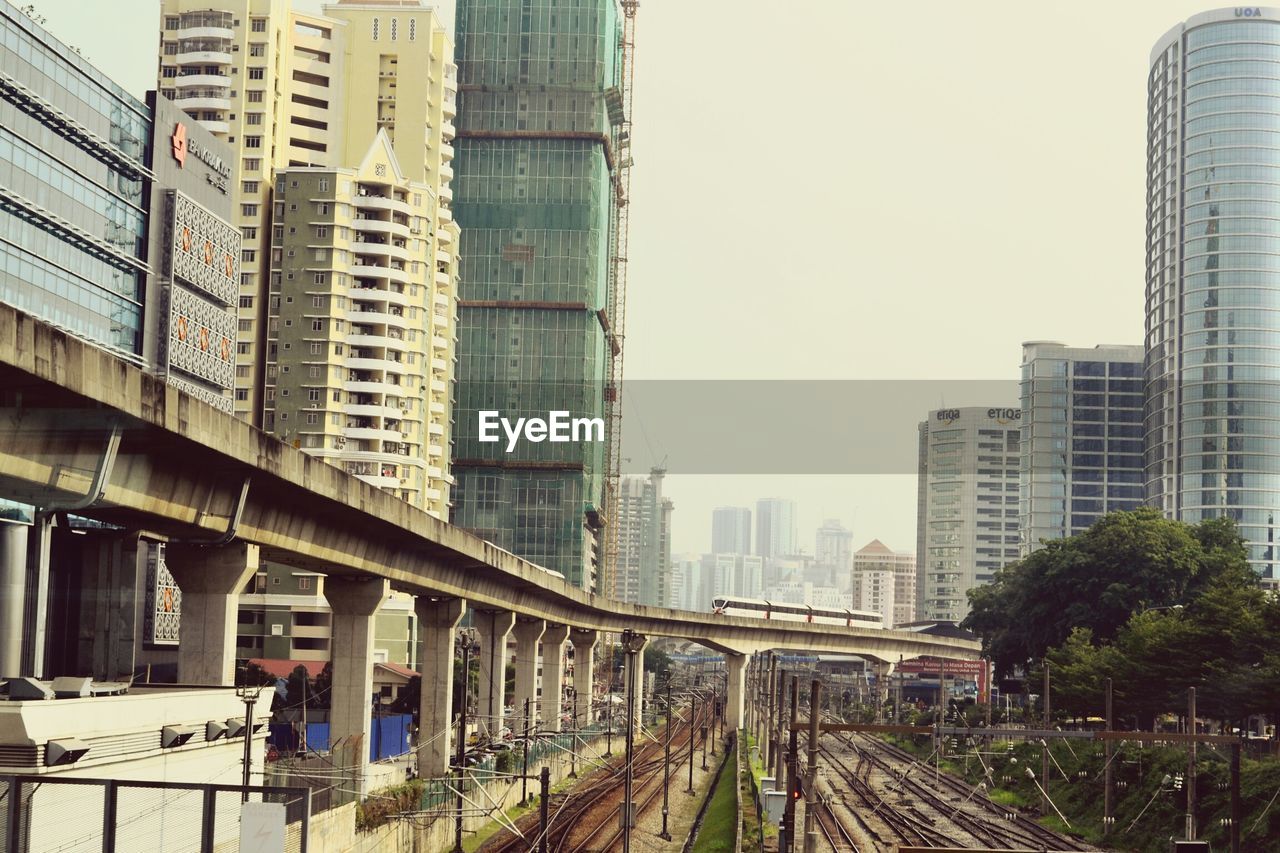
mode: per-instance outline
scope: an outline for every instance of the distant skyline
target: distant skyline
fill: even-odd
[[[629,378],[931,378],[1006,379],[1016,377],[1022,341],[1048,338],[1077,346],[1141,343],[1144,292],[1146,92],[1149,50],[1170,27],[1217,4],[1179,0],[1031,5],[1004,0],[979,3],[854,4],[827,0],[785,5],[749,0],[642,4],[638,14],[626,373]],[[796,499],[801,544],[812,550],[812,533],[825,517],[841,518],[859,545],[877,537],[896,550],[910,550],[916,536],[914,476],[694,476],[672,471],[663,488],[675,503],[673,550],[698,553],[710,546],[710,511],[720,505],[753,506],[759,496],[785,495]],[[51,31],[137,95],[154,83],[159,12],[155,0],[33,0]],[[778,423],[777,441],[804,441],[797,413],[768,412]],[[453,3],[435,4],[451,26]],[[322,2],[296,0],[297,7],[317,11]]]

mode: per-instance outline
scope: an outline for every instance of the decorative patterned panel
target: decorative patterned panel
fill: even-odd
[[[175,193],[173,204],[174,215],[172,241],[172,272],[174,276],[192,285],[225,305],[232,305],[236,300],[240,274],[241,234],[233,227],[181,193]]]
[[[157,645],[177,645],[179,641],[182,593],[165,564],[164,545],[153,544],[149,547],[144,642]]]
[[[169,328],[167,337],[169,366],[219,387],[228,389],[233,387],[237,322],[235,316],[227,309],[216,305],[179,286],[174,286],[170,292]]]

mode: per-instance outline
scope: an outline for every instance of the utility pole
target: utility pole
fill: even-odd
[[[659,837],[667,841],[673,840],[668,830],[670,758],[672,732],[671,677],[670,670],[665,670],[664,675],[666,682],[666,713],[667,721],[664,743],[663,787],[662,828]]]
[[[1195,814],[1197,803],[1196,778],[1197,744],[1194,737],[1198,732],[1196,722],[1196,690],[1193,686],[1188,691],[1188,701],[1187,730],[1194,738],[1189,741],[1188,760],[1188,768],[1186,776],[1186,840],[1195,840],[1197,833],[1196,818]]]
[[[774,767],[776,761],[775,754],[774,729],[776,688],[777,671],[776,667],[777,661],[771,652],[765,699],[767,706],[767,711],[764,736],[764,755],[763,766],[767,772]]]
[[[540,814],[539,853],[548,853],[549,806],[550,792],[550,768],[544,765],[540,773],[540,797],[539,810]]]
[[[456,753],[456,767],[457,777],[456,792],[455,844],[453,853],[464,853],[463,843],[464,825],[464,800],[463,789],[465,782],[465,757],[467,734],[467,713],[469,701],[471,640],[469,634],[464,631],[459,638],[458,642],[462,650],[463,674]]]
[[[1104,746],[1104,805],[1103,832],[1104,838],[1110,832],[1115,820],[1113,813],[1113,789],[1114,785],[1112,765],[1114,743],[1108,738]],[[1106,731],[1111,732],[1114,726],[1113,690],[1112,679],[1108,677],[1105,681],[1105,723]]]
[[[1043,742],[1042,755],[1042,814],[1048,814],[1050,804],[1048,790],[1050,782],[1049,773],[1049,742],[1047,737]],[[1043,726],[1046,731],[1050,730],[1051,712],[1050,689],[1050,668],[1049,663],[1046,659],[1042,661],[1044,670],[1043,677]]]
[[[798,791],[798,733],[796,726],[798,719],[799,691],[799,676],[792,676],[790,681],[791,691],[790,731],[787,754],[787,797],[785,803],[783,820],[779,835],[779,853],[791,853],[794,849],[795,821],[795,804]]]
[[[690,695],[691,699],[690,714],[689,753],[689,780],[687,793],[691,795],[695,794],[693,779],[694,779],[694,744],[695,740],[694,735],[696,724],[697,693],[691,690]]]
[[[817,845],[817,833],[815,829],[816,815],[818,807],[816,780],[817,781],[818,750],[820,731],[820,694],[821,682],[815,678],[811,683],[809,719],[808,771],[806,779],[806,803],[804,853],[816,853]]]
[[[786,779],[785,769],[783,735],[783,705],[787,679],[786,670],[780,669],[778,673],[776,697],[777,704],[775,737],[776,741],[774,750],[776,767],[775,778],[780,783]]]
[[[522,797],[519,805],[523,807],[527,804],[528,770],[528,760],[530,729],[530,699],[526,697],[523,704],[524,722],[524,734],[522,750],[523,755],[522,764]]]
[[[571,748],[569,752],[570,763],[569,778],[576,778],[576,751],[578,747],[578,719],[576,698],[576,688],[570,686],[568,690],[570,698],[571,716],[570,724],[571,736]]]

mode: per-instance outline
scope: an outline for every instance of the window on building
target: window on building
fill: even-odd
[[[306,423],[309,425],[315,425],[319,422],[319,417],[318,413],[312,412],[308,412],[306,415]]]
[[[254,297],[250,296],[239,296],[239,307],[249,309],[253,307]]]
[[[243,163],[243,167],[246,172],[256,172],[260,170],[261,166],[261,162],[260,158],[244,158]]]
[[[318,181],[318,187],[319,191],[323,192],[327,192],[329,188],[329,182],[327,178],[320,178]]]
[[[248,103],[262,103],[264,100],[264,90],[248,90],[246,94],[246,99]]]
[[[310,590],[312,578],[308,577],[298,577],[298,590]]]
[[[178,53],[178,42],[165,42],[163,46],[163,51],[164,55],[172,56]]]
[[[328,226],[317,226],[315,230],[315,236],[318,238],[328,238],[329,230]]]
[[[267,18],[253,18],[251,21],[251,31],[261,33],[267,31]]]
[[[311,365],[309,368],[309,378],[320,378],[322,373],[322,368],[317,365]]]
[[[257,193],[259,190],[259,181],[242,181],[242,192],[247,193]]]
[[[263,113],[252,112],[246,114],[246,125],[259,126],[263,124]]]
[[[180,18],[176,16],[166,16],[164,26],[165,30],[177,30],[180,25]]]
[[[238,322],[238,330],[241,332],[252,332],[252,325],[253,321],[248,319],[240,319]]]
[[[178,75],[176,67],[166,67],[162,69],[162,76],[166,78],[176,78]]]
[[[319,402],[320,398],[320,389],[312,388],[308,390],[308,402]]]
[[[318,272],[314,274],[313,281],[315,284],[319,284],[321,285],[326,283],[326,273],[322,272]]]
[[[246,136],[244,139],[244,146],[248,149],[257,149],[262,147],[262,136]]]
[[[254,42],[249,44],[249,55],[252,57],[264,57],[266,54],[266,48],[267,46],[265,42]]]
[[[319,342],[312,342],[310,345],[310,353],[313,355],[319,355],[323,354],[323,344]]]
[[[252,240],[257,238],[257,227],[245,227],[241,227],[242,237],[247,240]]]
[[[248,217],[258,216],[259,205],[255,204],[242,204],[242,215]]]
[[[248,78],[252,80],[261,80],[265,79],[265,67],[250,67],[248,70]]]
[[[312,296],[312,303],[313,307],[322,308],[324,307],[324,303],[325,297],[318,295]]]
[[[242,252],[242,261],[246,263],[253,263],[256,259],[256,251],[251,249],[244,249]]]
[[[319,319],[312,320],[312,331],[323,331],[323,321]]]

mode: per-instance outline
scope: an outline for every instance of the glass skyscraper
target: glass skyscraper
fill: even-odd
[[[1039,548],[1042,542],[1081,533],[1108,512],[1136,509],[1143,502],[1143,348],[1139,346],[1102,346],[1078,349],[1052,342],[1028,342],[1023,345],[1021,399],[1019,544],[1023,556]]]
[[[511,420],[565,410],[573,417],[604,417],[610,349],[609,286],[616,196],[614,129],[621,121],[620,90],[621,28],[615,0],[458,0],[456,50],[460,82],[454,214],[462,229],[453,464],[455,476],[453,522],[582,586],[595,588],[604,515],[605,444],[601,442],[521,443],[509,454],[504,443],[479,442],[478,411],[490,409]]]
[[[1200,14],[1169,31],[1153,48],[1149,75],[1146,334],[1146,488],[1148,501],[1170,516],[1190,522],[1223,515],[1236,518],[1249,545],[1249,558],[1264,579],[1277,584],[1276,520],[1280,509],[1280,23],[1273,10],[1239,7]]]
[[[145,159],[152,125],[148,106],[128,93],[10,4],[0,0],[0,56],[5,74],[0,79],[0,300],[138,362],[142,362],[144,293],[149,270],[146,251],[147,215]]]

